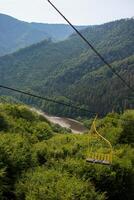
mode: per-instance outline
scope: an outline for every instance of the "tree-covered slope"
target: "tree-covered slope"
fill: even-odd
[[[30,23],[25,22],[21,21],[9,16],[2,14],[0,14],[0,56],[13,52],[21,48],[23,48],[39,42],[44,40],[45,39],[51,38],[51,39],[56,41],[58,40],[62,40],[66,38],[73,33],[73,31],[68,25],[50,24]],[[84,27],[85,26],[80,26],[79,29],[83,29]]]
[[[120,110],[134,106],[132,96],[128,88],[122,84],[120,80],[114,75],[111,72],[104,64],[84,43],[75,33],[65,41],[54,43],[50,41],[46,41],[22,50],[16,53],[4,57],[0,59],[0,83],[3,84],[19,88],[28,89],[42,95],[54,97],[60,100],[71,101],[65,98],[68,97],[77,104],[80,104],[87,108],[94,110],[103,114],[114,109],[119,111]],[[134,39],[133,35],[134,23],[134,19],[126,19],[88,28],[82,31],[86,38],[91,41],[96,48],[124,79],[129,82],[132,87],[134,86],[134,58],[133,54],[134,50]],[[60,114],[67,114],[67,110],[51,104],[41,104],[47,111]]]
[[[0,56],[7,54],[30,45],[34,43],[36,43],[48,37],[46,33],[42,31],[33,28],[28,23],[20,21],[16,19],[6,15],[2,14],[0,14]]]
[[[93,143],[93,139],[89,134],[77,135],[64,133],[59,131],[55,132],[55,128],[42,117],[31,111],[29,107],[19,104],[0,104],[0,199],[3,200],[28,200],[26,199],[35,200],[56,200],[79,200],[116,200],[133,200],[134,196],[134,143],[134,125],[134,110],[130,110],[126,111],[121,115],[114,113],[108,114],[105,118],[97,120],[96,125],[98,131],[106,138],[110,141],[113,147],[113,160],[111,166],[99,165],[91,163],[87,163],[86,159],[88,155],[88,149]],[[100,152],[104,151],[104,154],[108,150],[104,144],[100,145],[99,139],[93,146],[95,152]],[[90,120],[87,125],[91,124]]]

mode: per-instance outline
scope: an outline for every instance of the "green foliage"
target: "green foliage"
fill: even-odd
[[[42,140],[49,139],[53,134],[52,130],[50,126],[51,125],[49,125],[45,122],[41,122],[37,124],[34,131],[34,136],[35,134],[40,141]]]
[[[0,134],[0,147],[2,150],[2,151],[6,152],[6,155],[4,159],[8,158],[8,162],[10,162],[12,166],[12,168],[10,165],[11,175],[12,173],[14,174],[28,167],[29,166],[31,166],[32,162],[30,158],[30,152],[31,146],[29,142],[28,138],[22,136],[18,134],[17,135],[15,134],[5,133],[7,134]]]
[[[71,134],[53,133],[54,127],[44,119],[24,105],[20,105],[0,104],[0,114],[6,121],[8,125],[6,129],[4,127],[0,132],[0,199],[35,200],[47,199],[54,200],[54,199],[61,200],[91,200],[114,200],[116,199],[121,200],[134,200],[134,150],[132,141],[130,140],[132,132],[134,132],[133,120],[134,122],[134,111],[130,110],[121,115],[114,113],[108,114],[105,118],[97,120],[96,125],[99,132],[113,144],[113,162],[111,166],[98,165],[96,164],[86,162],[88,148],[92,143],[92,137],[88,134],[78,135]],[[94,146],[96,152],[102,152],[102,146],[105,153],[106,147],[97,143]],[[131,128],[127,130],[128,124]],[[126,121],[121,121],[122,118]],[[88,123],[91,124],[91,119]],[[87,119],[86,122],[88,124]]]
[[[67,200],[75,200],[79,199],[84,200],[89,199],[87,200],[93,199],[97,200],[101,200],[105,199],[103,194],[96,193],[93,186],[89,183],[81,180],[75,177],[70,176],[68,173],[61,173],[55,170],[47,170],[44,168],[37,168],[34,173],[32,172],[28,173],[25,177],[23,181],[23,178],[18,185],[17,188],[18,199],[36,199],[40,200],[41,199],[47,199],[54,200],[52,199]]]
[[[64,128],[57,124],[53,125],[52,124],[53,131],[57,133],[71,133],[71,130],[67,128]]]
[[[133,145],[134,148],[134,112],[130,110],[129,110],[125,112],[122,117],[123,120],[126,120],[124,124],[122,126],[123,130],[121,135],[120,136],[119,141],[122,143],[130,144]]]
[[[47,139],[51,137],[53,133],[52,134],[52,129],[56,128],[53,126],[55,125],[51,126],[51,125],[44,117],[39,115],[35,112],[33,111],[29,108],[24,105],[6,104],[6,103],[0,105],[0,130],[3,131],[10,131],[10,133],[21,133],[22,135],[31,134],[34,136],[36,136],[39,140],[43,139]]]
[[[7,107],[8,114],[13,116],[13,117],[18,119],[21,118],[27,121],[35,121],[36,120],[36,116],[35,113],[31,112],[28,108],[25,108],[27,107],[22,105],[18,106],[13,106],[15,105],[11,106],[9,104],[9,107]]]
[[[0,131],[5,130],[9,129],[8,128],[8,123],[6,119],[6,116],[5,116],[0,113]]]
[[[18,184],[17,182],[17,199],[42,200],[40,199],[55,200],[53,199],[62,200],[87,200],[93,200],[91,199],[97,200],[101,200],[105,199],[103,194],[96,193],[94,187],[89,182],[85,181],[83,181],[66,173],[65,172],[61,174],[61,173],[57,171],[52,169],[48,170],[43,167],[42,168],[38,168],[33,172],[28,172],[24,177]]]
[[[0,58],[0,83],[4,85],[8,85],[44,96],[53,98],[53,99],[70,104],[82,105],[81,107],[104,114],[112,111],[113,110],[120,112],[127,108],[133,108],[134,101],[128,88],[123,85],[122,83],[102,62],[86,45],[75,33],[70,37],[64,41],[54,43],[50,41],[45,41],[22,50],[16,53]],[[91,42],[120,75],[133,87],[134,79],[134,54],[133,56],[134,48],[134,39],[133,35],[134,23],[134,19],[125,20],[125,19],[97,26],[90,27],[82,31],[86,38],[90,40]],[[46,112],[66,116],[81,116],[88,115],[88,113],[76,112],[76,110],[49,102],[42,102],[39,100],[24,96],[11,93],[1,89],[1,94],[10,96],[11,95],[15,95],[15,97],[28,104],[38,106]]]
[[[3,200],[3,198],[4,194],[3,196],[4,192],[7,190],[7,186],[6,183],[7,185],[6,180],[6,175],[4,167],[2,170],[0,165],[0,199]]]

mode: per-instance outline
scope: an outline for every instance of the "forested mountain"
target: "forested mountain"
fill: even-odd
[[[1,58],[0,61],[0,83],[10,86],[33,91],[38,94],[55,98],[62,101],[69,102],[75,102],[75,104],[81,105],[85,108],[104,114],[113,110],[121,111],[125,108],[134,108],[134,97],[130,90],[114,75],[86,45],[75,33],[67,39],[67,40],[55,43],[49,41],[45,41],[22,50],[18,52]],[[124,19],[88,28],[82,31],[85,36],[117,71],[133,88],[134,86],[134,32],[133,34],[134,26],[134,19]],[[21,97],[22,100],[31,103],[38,104],[45,110],[51,113],[65,115],[74,115],[75,112],[70,109],[48,103],[37,102],[36,100],[25,98],[27,97]]]
[[[34,43],[36,43],[47,38],[48,36],[45,32],[32,28],[33,27],[29,24],[25,22],[22,22],[18,20],[6,15],[0,14],[0,56],[10,53],[19,49],[30,45]]]
[[[47,24],[33,23],[29,23],[21,21],[7,15],[1,14],[0,15],[0,56],[13,52],[21,48],[23,48],[32,44],[34,44],[49,38],[56,41],[59,40],[63,40],[73,33],[73,31],[70,27],[69,25],[61,24]],[[85,28],[85,26],[79,26],[76,28],[81,29]]]
[[[100,165],[93,163],[86,162],[86,159],[89,154],[89,148],[92,144],[94,152],[107,155],[108,149],[105,144],[100,144],[98,140],[93,146],[93,138],[88,134],[70,134],[64,133],[64,131],[49,123],[45,118],[30,110],[29,107],[19,104],[6,104],[0,103],[0,199],[3,200],[43,200],[41,199],[48,200],[99,200],[134,200],[134,134],[133,136],[134,128],[134,110],[126,111],[121,115],[115,113],[109,114],[104,119],[98,119],[96,123],[97,129],[100,133],[110,141],[113,147],[113,158],[111,166]]]

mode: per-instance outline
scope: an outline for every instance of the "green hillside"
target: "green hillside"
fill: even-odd
[[[0,56],[11,53],[12,52],[30,45],[34,43],[36,43],[45,39],[49,37],[47,35],[45,32],[32,28],[28,23],[20,21],[12,17],[2,14],[0,14],[0,52]]]
[[[115,113],[109,114],[104,118],[97,120],[97,130],[113,144],[113,162],[111,166],[98,165],[90,163],[86,163],[87,151],[92,142],[90,137],[90,143],[88,143],[89,134],[78,135],[70,134],[66,134],[61,130],[56,131],[55,127],[48,122],[44,117],[40,116],[33,112],[26,106],[19,104],[1,104],[0,105],[0,199],[13,200],[56,200],[107,200],[116,200],[114,199],[123,200],[134,200],[134,139],[134,110],[130,110],[126,111],[121,115]],[[103,150],[97,142],[94,147],[98,153]],[[89,120],[88,125],[92,123]]]
[[[33,23],[29,23],[18,20],[10,16],[2,14],[0,14],[0,56],[11,53],[22,48],[35,44],[46,39],[50,38],[55,41],[59,40],[63,40],[73,33],[73,31],[70,27],[69,25],[59,24],[47,24]],[[84,26],[79,26],[76,28],[80,29],[84,29],[86,27]]]
[[[112,110],[121,111],[126,108],[134,108],[134,100],[133,96],[127,87],[123,85],[121,81],[114,75],[111,72],[89,48],[83,42],[75,33],[65,41],[54,43],[50,41],[45,41],[22,50],[16,53],[0,58],[0,84],[3,84],[31,91],[38,94],[55,98],[62,101],[68,102],[72,101],[79,105],[94,111],[104,114]],[[96,48],[105,58],[130,85],[134,88],[134,39],[133,35],[134,23],[134,19],[124,19],[97,26],[90,27],[82,31],[86,38],[91,41]],[[36,100],[29,99],[21,96],[21,100],[22,100],[28,103],[32,103],[40,105],[45,111],[56,114],[65,115],[69,114],[73,116],[76,115],[72,110],[47,103],[36,102]],[[0,94],[11,94],[4,91]],[[80,113],[76,114],[80,116]]]

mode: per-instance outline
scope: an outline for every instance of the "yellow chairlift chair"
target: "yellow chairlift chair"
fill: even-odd
[[[99,133],[98,132],[96,128],[96,123],[97,115],[96,118],[95,118],[91,127],[91,129],[89,133],[88,150],[86,161],[92,163],[96,163],[106,165],[111,165],[112,163],[113,151],[111,143]],[[102,146],[98,148],[97,149],[98,145],[97,147],[98,144]],[[98,150],[100,151],[104,151],[101,153],[102,152],[98,152]]]

